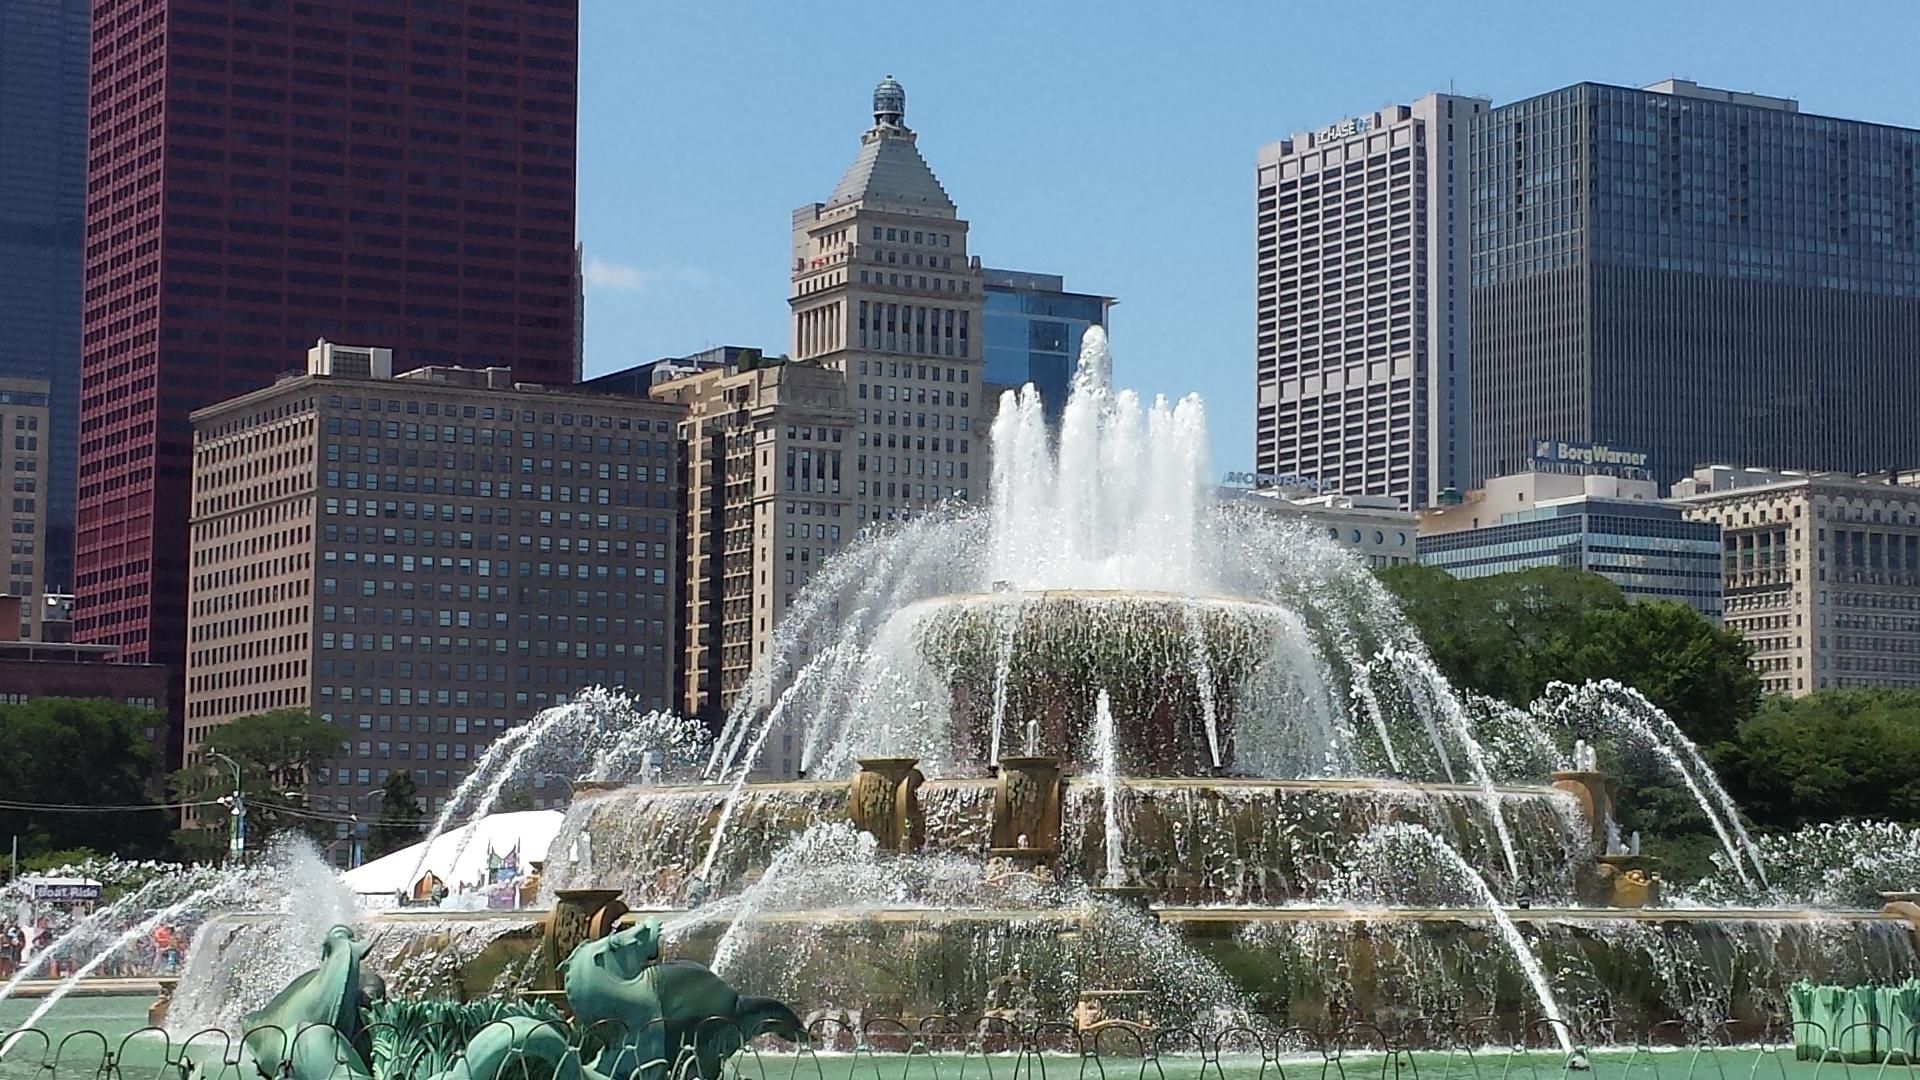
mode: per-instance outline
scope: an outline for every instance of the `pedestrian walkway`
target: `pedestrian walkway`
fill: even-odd
[[[75,997],[96,997],[134,995],[157,995],[161,988],[161,980],[149,977],[131,978],[86,978],[77,983],[68,994]],[[59,979],[38,979],[22,981],[9,996],[16,999],[37,999],[45,996],[64,983]]]

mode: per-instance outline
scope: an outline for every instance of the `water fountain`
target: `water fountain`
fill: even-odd
[[[823,569],[794,606],[696,775],[581,785],[542,875],[553,910],[542,930],[473,912],[474,925],[545,935],[544,964],[565,955],[558,943],[658,914],[668,946],[802,1007],[895,1015],[1064,1016],[1093,1000],[1163,1024],[1374,1022],[1391,1025],[1408,1011],[1513,1018],[1504,1034],[1563,1046],[1613,1015],[1640,1027],[1678,1018],[1699,1025],[1777,1023],[1792,980],[1894,978],[1915,973],[1914,927],[1897,911],[1807,909],[1766,890],[1767,862],[1696,750],[1652,707],[1621,687],[1560,688],[1533,711],[1476,699],[1447,684],[1370,572],[1311,529],[1212,499],[1200,401],[1145,402],[1108,384],[1104,336],[1092,330],[1058,434],[1048,431],[1032,388],[1004,397],[993,430],[992,506],[929,514],[861,542]],[[1724,842],[1728,883],[1701,907],[1670,907],[1611,822],[1609,782],[1574,739],[1623,741],[1656,753],[1692,790]],[[537,740],[532,733],[483,762],[470,785],[496,788]],[[777,734],[801,749],[799,776],[772,776],[759,751]],[[374,940],[429,933],[426,915],[373,916]],[[545,978],[522,958],[517,986]]]
[[[1048,432],[1032,391],[1006,396],[995,424],[992,507],[928,516],[850,550],[796,606],[714,746],[705,784],[591,792],[573,806],[567,828],[592,838],[593,861],[550,866],[549,887],[615,887],[636,907],[680,911],[721,897],[752,896],[723,922],[726,954],[758,956],[757,981],[793,998],[940,1011],[981,1009],[1010,958],[1022,957],[1025,992],[1063,1009],[1092,976],[1151,983],[1150,962],[1100,954],[1091,924],[1113,917],[1103,887],[1150,898],[1153,923],[1234,983],[1236,1001],[1297,1020],[1390,1016],[1394,996],[1375,988],[1325,993],[1325,975],[1277,961],[1340,949],[1342,971],[1382,970],[1389,954],[1435,957],[1428,978],[1458,978],[1454,1007],[1559,1016],[1549,983],[1567,981],[1569,1024],[1608,1008],[1654,1020],[1753,1021],[1780,999],[1813,941],[1853,934],[1856,968],[1881,975],[1914,969],[1911,928],[1880,910],[1837,914],[1784,907],[1686,909],[1611,906],[1658,901],[1661,885],[1613,837],[1606,778],[1573,756],[1573,738],[1620,740],[1656,752],[1690,788],[1758,897],[1766,868],[1700,755],[1658,711],[1622,687],[1560,688],[1532,712],[1468,698],[1446,683],[1371,574],[1319,535],[1210,498],[1201,402],[1145,402],[1108,384],[1104,338],[1092,331],[1058,435]],[[1481,891],[1400,895],[1386,903],[1349,896],[1346,871],[1381,831],[1431,837]],[[801,875],[782,854],[811,826],[847,819],[879,839],[878,854],[839,855]],[[1740,994],[1674,980],[1645,993],[1646,969],[1684,944]],[[770,777],[756,751],[776,730],[802,748],[802,776]],[[713,949],[713,923],[691,918],[670,928],[690,950]],[[1485,964],[1489,931],[1510,961]],[[798,925],[808,945],[782,948]]]

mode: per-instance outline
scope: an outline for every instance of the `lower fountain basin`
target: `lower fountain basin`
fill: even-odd
[[[1428,1023],[1482,1030],[1489,1042],[1539,1038],[1534,997],[1484,909],[1162,906],[1147,914],[1125,904],[1097,901],[1061,907],[762,911],[736,924],[723,906],[701,913],[662,908],[631,911],[623,922],[658,917],[668,928],[666,955],[703,961],[737,985],[791,1001],[804,1016],[902,1017],[911,1029],[928,1016],[1064,1018],[1084,996],[1120,995],[1161,1025],[1189,1023],[1218,1009],[1242,1008],[1275,1024],[1322,1030],[1363,1023],[1406,1033]],[[1604,910],[1557,907],[1507,911],[1549,975],[1555,996],[1582,1043],[1630,1043],[1667,1024],[1666,1040],[1782,1037],[1792,983],[1803,979],[1834,984],[1895,983],[1920,971],[1913,926],[1886,912],[1743,909]],[[397,986],[454,997],[542,985],[543,973],[527,968],[543,911],[442,915],[389,912],[370,916],[371,964]]]
[[[1137,991],[1157,1024],[1181,1024],[1228,1004],[1222,994],[1280,1025],[1314,1029],[1364,1022],[1402,1031],[1415,1019],[1460,1024],[1500,1016],[1515,1037],[1539,1014],[1531,991],[1484,910],[1162,907],[1147,916],[1103,902],[1088,908],[1014,911],[912,910],[764,913],[736,929],[723,920],[688,927],[674,952],[716,962],[734,980],[811,1006],[909,1018],[1025,1007],[1042,1017],[1064,1017],[1078,998],[1097,991]],[[1792,984],[1802,979],[1841,984],[1898,982],[1918,971],[1913,928],[1902,919],[1875,912],[1680,910],[1626,912],[1559,908],[1509,911],[1551,979],[1558,1003],[1581,1035],[1596,1043],[1630,1040],[1666,1023],[1706,1036],[1781,1034]]]

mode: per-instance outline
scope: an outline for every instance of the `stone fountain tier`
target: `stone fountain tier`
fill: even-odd
[[[897,617],[913,621],[920,654],[933,670],[946,673],[951,697],[948,757],[955,771],[984,768],[1007,755],[1046,755],[1069,763],[1088,762],[1097,695],[1107,692],[1115,715],[1127,718],[1118,731],[1119,768],[1134,775],[1199,776],[1234,770],[1241,703],[1254,694],[1265,710],[1287,707],[1294,686],[1284,658],[1313,654],[1296,614],[1279,605],[1248,599],[1142,591],[1069,590],[1005,591],[939,597],[908,606]],[[1302,746],[1300,759],[1324,758],[1325,747]]]
[[[687,927],[675,945],[677,953],[707,960],[730,933],[725,974],[775,993],[803,998],[810,1006],[888,1016],[966,1015],[1019,1005],[1001,1000],[1015,983],[1038,1016],[1062,1016],[1088,992],[1137,992],[1176,1016],[1222,987],[1255,1010],[1286,1023],[1323,1030],[1341,1023],[1369,1022],[1391,1031],[1504,1017],[1509,1027],[1485,1033],[1495,1042],[1527,1035],[1515,1018],[1537,1014],[1532,994],[1485,912],[1468,909],[1353,909],[1302,907],[1159,907],[1149,917],[1118,903],[1082,907],[991,911],[954,909],[760,912],[751,925],[734,928],[725,916]],[[1845,985],[1898,983],[1920,971],[1912,924],[1887,912],[1697,909],[1646,911],[1537,908],[1509,912],[1553,979],[1561,1006],[1597,1042],[1627,1041],[1663,1022],[1681,1021],[1709,1039],[1723,1032],[1750,1039],[1789,1016],[1787,990],[1800,979]]]
[[[1317,897],[1337,855],[1376,825],[1412,821],[1449,840],[1504,896],[1572,894],[1574,868],[1589,859],[1586,830],[1567,795],[1545,787],[1508,787],[1498,790],[1526,882],[1511,883],[1481,791],[1473,786],[1351,779],[1299,780],[1137,778],[1120,780],[1115,803],[1125,823],[1123,859],[1132,884],[1146,886],[1158,903],[1290,903]],[[848,819],[851,789],[867,781],[834,780],[755,784],[743,788],[707,883],[692,886],[728,797],[728,789],[711,785],[641,788],[594,793],[573,803],[546,863],[543,879],[553,887],[617,887],[632,905],[681,906],[692,896],[727,896],[759,880],[775,857],[812,823]],[[910,799],[874,798],[870,792],[851,801],[856,816],[872,805],[918,818],[914,822],[855,822],[884,841],[882,847],[987,864],[994,871],[1034,870],[1054,880],[1098,883],[1105,873],[1105,833],[1100,784],[1082,775],[1053,780],[1042,759],[1008,759],[1004,777],[890,781],[911,785]],[[1047,779],[1036,792],[1011,781],[1035,768]],[[1050,821],[1046,784],[1057,785]]]
[[[656,917],[669,927],[669,955],[711,964],[728,980],[795,1000],[807,1016],[862,1012],[871,1017],[981,1016],[1057,1018],[1089,995],[1140,1003],[1156,1023],[1179,1023],[1219,1006],[1243,1006],[1281,1024],[1320,1029],[1366,1022],[1441,1046],[1453,1026],[1501,1019],[1477,1034],[1495,1044],[1526,1037],[1534,999],[1485,911],[1471,908],[1360,908],[1317,906],[1160,906],[1150,912],[1109,900],[1083,900],[1051,906],[762,910],[736,925],[726,904],[698,913],[659,907],[620,912],[594,935]],[[1679,1022],[1667,1039],[1778,1036],[1794,982],[1891,985],[1920,974],[1915,922],[1900,912],[1677,908],[1646,910],[1539,907],[1508,912],[1553,979],[1557,998],[1586,1042],[1628,1042],[1664,1023]],[[384,912],[369,914],[359,932],[374,943],[366,964],[393,992],[464,999],[534,994],[551,981],[542,959],[558,921],[550,911],[447,913]],[[277,915],[223,915],[224,962],[239,966],[248,938],[232,931],[267,927]],[[212,1016],[170,1016],[169,1029],[190,1032]],[[271,994],[277,975],[254,988]]]

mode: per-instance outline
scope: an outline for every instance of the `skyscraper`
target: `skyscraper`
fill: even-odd
[[[48,470],[37,477],[32,494],[42,505],[46,529],[36,536],[11,536],[14,562],[29,554],[42,566],[45,589],[61,593],[72,587],[75,473],[80,372],[82,226],[86,194],[89,3],[85,0],[9,0],[0,6],[0,264],[0,378],[49,383],[48,426],[39,433]],[[27,598],[36,612],[44,606],[39,596]]]
[[[412,770],[422,793],[437,807],[499,733],[590,685],[621,686],[645,709],[675,705],[673,629],[678,614],[678,408],[631,395],[517,384],[508,370],[426,367],[394,375],[389,350],[322,343],[308,352],[307,373],[196,411],[185,745],[190,754],[222,723],[274,708],[304,708],[339,727],[342,749],[314,779],[321,809],[353,813],[394,769]]]
[[[849,470],[855,414],[848,404],[845,376],[818,364],[761,359],[756,350],[731,350],[723,364],[653,385],[653,397],[685,408],[680,430],[686,475],[682,658],[682,709],[718,727],[745,686],[752,667],[766,654],[782,615],[827,559],[862,527],[854,512]],[[793,772],[796,756],[789,731],[769,747],[764,764],[784,776]]]
[[[511,5],[435,3],[430,11],[369,0],[243,8],[218,0],[95,0],[86,239],[75,633],[79,640],[120,644],[125,659],[181,665],[184,646],[192,409],[266,386],[317,338],[379,342],[393,347],[396,366],[510,367],[519,381],[569,383],[574,367],[577,0],[527,0]]]
[[[1704,462],[1856,472],[1920,465],[1920,173],[1920,131],[1803,114],[1793,100],[1717,90],[1674,79],[1642,90],[1583,83],[1489,110],[1475,120],[1471,291],[1473,470],[1476,479],[1522,470],[1544,440],[1605,444],[1648,453],[1655,477],[1670,483]]]
[[[1089,326],[1107,327],[1114,298],[1066,291],[1063,276],[988,268],[983,270],[984,303],[983,374],[990,395],[1031,383],[1041,394],[1044,412],[1052,423],[1059,420],[1077,365],[1082,337]]]
[[[966,254],[967,224],[918,151],[916,134],[905,125],[905,90],[889,76],[874,90],[873,125],[861,137],[860,151],[826,201],[801,207],[793,214],[791,285],[792,357],[841,372],[849,385],[848,404],[855,410],[853,498],[857,520],[892,521],[947,500],[980,498],[986,485],[980,336],[984,283],[979,260]]]
[[[1410,510],[1427,504],[1446,488],[1461,486],[1466,463],[1468,143],[1471,122],[1489,103],[1480,99],[1431,93],[1415,102],[1349,118],[1262,148],[1256,167],[1256,470],[1305,478],[1323,491],[1393,497]]]

